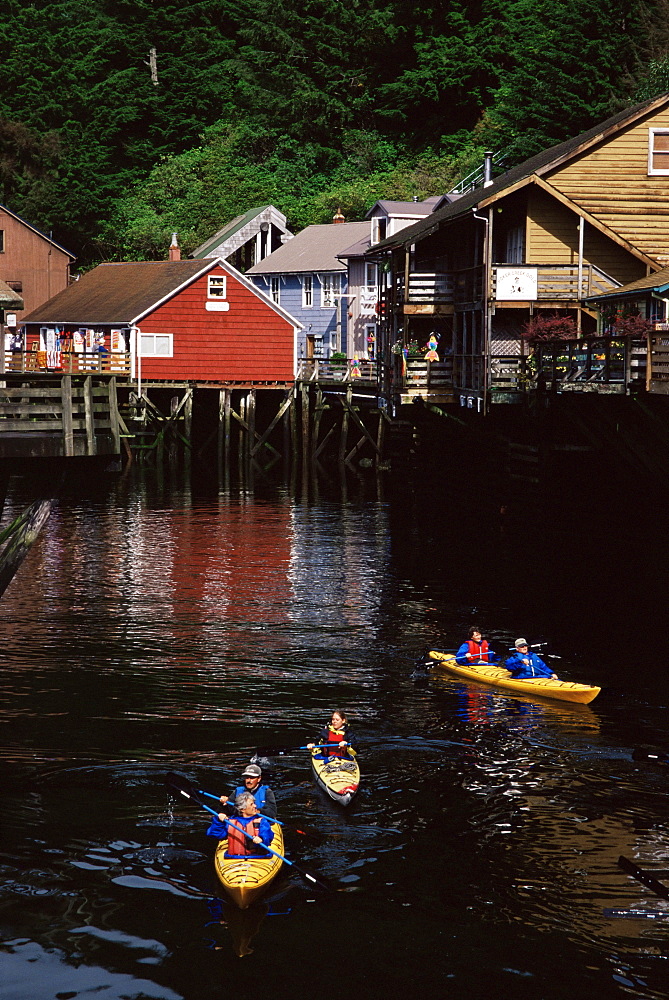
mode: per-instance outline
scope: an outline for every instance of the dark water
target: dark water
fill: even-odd
[[[232,994],[295,1000],[345,994],[376,999],[401,994],[462,998],[669,997],[669,904],[618,870],[620,853],[656,870],[669,868],[667,765],[634,761],[633,749],[667,748],[666,537],[662,508],[639,502],[638,516],[624,518],[580,511],[546,515],[520,504],[502,518],[487,491],[450,490],[446,469],[410,484],[410,476],[333,482],[295,492],[281,484],[226,489],[135,470],[122,477],[66,483],[45,531],[0,602],[0,664],[3,792],[0,843],[0,996],[5,1000],[158,998],[208,1000]],[[259,744],[298,746],[317,731],[334,707],[346,709],[361,740],[362,788],[350,811],[341,812],[315,788],[303,753],[270,758],[282,820],[317,830],[320,837],[287,836],[287,853],[297,864],[327,876],[335,891],[312,890],[286,866],[263,904],[243,914],[225,902],[214,874],[206,812],[168,797],[162,775],[172,769],[217,792],[228,790]],[[532,701],[414,671],[414,661],[427,645],[455,646],[473,621],[502,649],[520,634],[548,642],[562,677],[603,684],[602,695],[589,707]],[[3,522],[33,498],[29,483],[14,481]],[[668,913],[667,920],[606,916],[608,908]]]

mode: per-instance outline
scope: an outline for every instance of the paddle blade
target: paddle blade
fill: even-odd
[[[639,749],[634,749],[632,756],[634,761],[640,761],[652,763],[669,763],[669,757],[665,752],[657,751],[646,751]]]
[[[271,746],[258,747],[253,758],[254,762],[259,762],[260,759],[275,756],[285,755],[293,751],[293,748],[282,746]]]
[[[174,772],[168,772],[165,777],[165,783],[168,789],[172,794],[179,795],[189,799],[195,803],[200,805],[204,805],[199,793],[197,790],[187,778]]]
[[[657,879],[654,872],[649,871],[638,866],[631,860],[621,855],[618,860],[618,864],[621,869],[643,884],[660,897],[669,899],[669,888]]]

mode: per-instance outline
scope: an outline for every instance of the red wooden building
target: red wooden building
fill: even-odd
[[[25,317],[26,349],[38,353],[41,367],[76,371],[77,354],[81,359],[80,370],[87,370],[93,351],[105,356],[104,368],[122,371],[121,355],[130,359],[129,374],[135,380],[145,382],[191,382],[197,384],[268,384],[289,382],[295,378],[297,332],[302,325],[228,263],[220,259],[102,264]],[[67,354],[67,366],[61,359]]]

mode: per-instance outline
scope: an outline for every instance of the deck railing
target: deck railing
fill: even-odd
[[[298,360],[297,373],[297,380],[302,381],[317,382],[321,381],[338,382],[360,381],[369,382],[376,382],[378,375],[378,366],[377,361],[349,359],[336,360],[312,358]]]
[[[619,338],[591,338],[578,340],[545,342],[537,345],[537,384],[563,391],[591,391],[600,387],[641,388],[646,387],[648,347],[646,339],[623,337]]]
[[[651,333],[649,337],[649,356],[648,387],[650,392],[661,394],[669,394],[669,324],[656,323],[656,333]]]
[[[43,351],[32,349],[28,351],[22,350],[4,350],[4,368],[0,363],[0,373],[59,374],[100,373],[123,377],[129,377],[131,373],[131,355],[126,352],[103,352]],[[0,351],[0,362],[3,357]]]
[[[103,380],[103,384],[93,384],[93,376],[77,378],[65,374],[55,386],[45,382],[17,387],[0,387],[0,457],[59,457],[90,456],[98,454],[118,454],[120,450],[119,420],[115,378]]]
[[[575,302],[593,295],[609,292],[620,286],[620,283],[593,265],[584,264],[580,271],[580,285],[579,281],[579,269],[577,264],[562,265],[548,264],[517,265],[519,270],[537,270],[537,300],[571,301]],[[492,297],[497,300],[497,277],[499,268],[507,268],[512,265],[499,263],[492,267]]]

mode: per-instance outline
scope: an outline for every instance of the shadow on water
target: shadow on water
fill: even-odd
[[[513,497],[500,516],[500,489],[454,462],[413,476],[360,477],[294,490],[286,483],[259,480],[252,490],[134,469],[121,480],[66,483],[44,531],[2,599],[1,646],[3,821],[0,831],[1,989],[10,1000],[143,997],[206,999],[241,990],[300,1000],[332,987],[332,968],[372,1000],[418,987],[441,996],[562,1000],[566,995],[666,997],[666,929],[659,920],[612,919],[610,909],[657,911],[667,906],[616,866],[621,853],[649,868],[667,868],[666,764],[633,758],[638,747],[666,749],[669,689],[657,625],[665,602],[664,543],[652,503],[625,522],[575,506],[559,510]],[[317,891],[287,867],[263,903],[243,914],[222,898],[207,837],[208,814],[167,795],[163,775],[176,770],[217,795],[230,790],[259,745],[301,746],[316,734],[335,706],[348,711],[360,740],[362,786],[350,810],[341,810],[313,785],[305,753],[268,757],[266,771],[287,827],[307,827],[319,837],[287,837],[288,856],[332,881],[334,892]],[[519,635],[546,642],[562,677],[602,684],[602,694],[589,706],[567,706],[461,682],[434,671],[417,676],[416,660],[429,645],[453,649],[475,621],[501,652]],[[6,517],[26,501],[19,481],[8,494]]]

